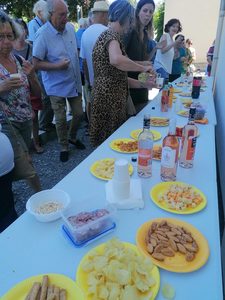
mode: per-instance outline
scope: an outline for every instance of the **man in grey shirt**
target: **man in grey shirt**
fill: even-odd
[[[81,95],[82,91],[79,64],[76,41],[73,26],[69,23],[67,18],[68,12],[67,4],[62,0],[48,0],[47,2],[50,19],[37,32],[33,48],[33,59],[35,67],[42,71],[42,79],[46,92],[50,97],[51,104],[55,115],[56,127],[59,143],[61,145],[60,160],[63,162],[67,161],[69,156],[69,143],[73,144],[79,149],[84,149],[85,147],[80,140],[76,139],[76,133],[83,114]],[[69,101],[72,113],[72,118],[69,133],[67,132],[66,109],[66,99]]]

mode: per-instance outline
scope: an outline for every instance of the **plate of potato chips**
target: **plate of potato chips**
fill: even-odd
[[[126,300],[152,300],[156,298],[160,284],[160,277],[158,268],[154,265],[150,259],[140,254],[136,246],[132,244],[120,241],[116,239],[111,240],[98,246],[87,253],[81,261],[77,269],[76,278],[78,284],[84,292],[87,300],[98,299],[103,299],[107,300],[111,299]]]
[[[85,300],[84,296],[81,290],[73,280],[66,276],[61,274],[46,274],[44,275],[38,275],[30,277],[24,280],[16,285],[1,298],[1,300],[24,300],[29,299],[35,300],[40,298],[41,295],[43,300],[49,299],[70,300]]]
[[[90,172],[96,177],[103,180],[111,180],[114,174],[114,168],[115,160],[117,159],[111,158],[106,158],[94,162],[91,166],[90,168]],[[130,175],[132,175],[133,171],[133,167],[129,162],[128,166],[128,170]]]

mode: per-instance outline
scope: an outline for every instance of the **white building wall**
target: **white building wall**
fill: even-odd
[[[183,29],[182,33],[185,35],[185,38],[189,38],[193,41],[193,45],[196,50],[197,59],[196,62],[201,63],[206,63],[206,54],[208,50],[216,36],[216,33],[218,20],[220,4],[220,0],[165,0],[165,14],[164,23],[173,18],[177,18],[181,21]]]
[[[218,161],[221,184],[222,193],[224,206],[225,211],[225,19],[223,22],[219,48],[217,57],[217,65],[215,75],[215,88],[214,97],[216,109],[217,118],[216,137],[217,143],[217,147]]]

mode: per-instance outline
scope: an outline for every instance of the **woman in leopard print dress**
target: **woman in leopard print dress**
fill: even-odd
[[[152,67],[138,64],[129,59],[126,55],[124,47],[121,41],[121,35],[128,31],[134,18],[134,9],[127,0],[117,0],[110,5],[109,10],[109,15],[110,27],[100,35],[95,45],[92,56],[93,60],[94,74],[94,85],[92,91],[92,103],[90,125],[90,136],[92,144],[96,146],[100,144],[116,130],[121,125],[126,121],[127,115],[128,85],[137,88],[143,88],[143,84],[145,88],[151,88],[155,84],[151,81],[144,83],[144,84],[127,76],[127,71],[148,72]]]

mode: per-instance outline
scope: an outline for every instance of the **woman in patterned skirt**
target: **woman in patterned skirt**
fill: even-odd
[[[134,18],[134,9],[127,0],[117,0],[110,5],[109,10],[109,29],[103,32],[99,37],[95,45],[93,52],[94,80],[94,84],[92,92],[93,99],[91,112],[90,127],[90,134],[91,142],[96,146],[100,144],[116,130],[121,125],[126,121],[127,117],[128,86],[135,88],[151,88],[154,86],[154,82],[150,80],[144,83],[132,78],[128,78],[127,71],[146,72],[152,70],[152,66],[145,66],[135,63],[126,56],[124,46],[121,40],[122,35],[131,30]]]

